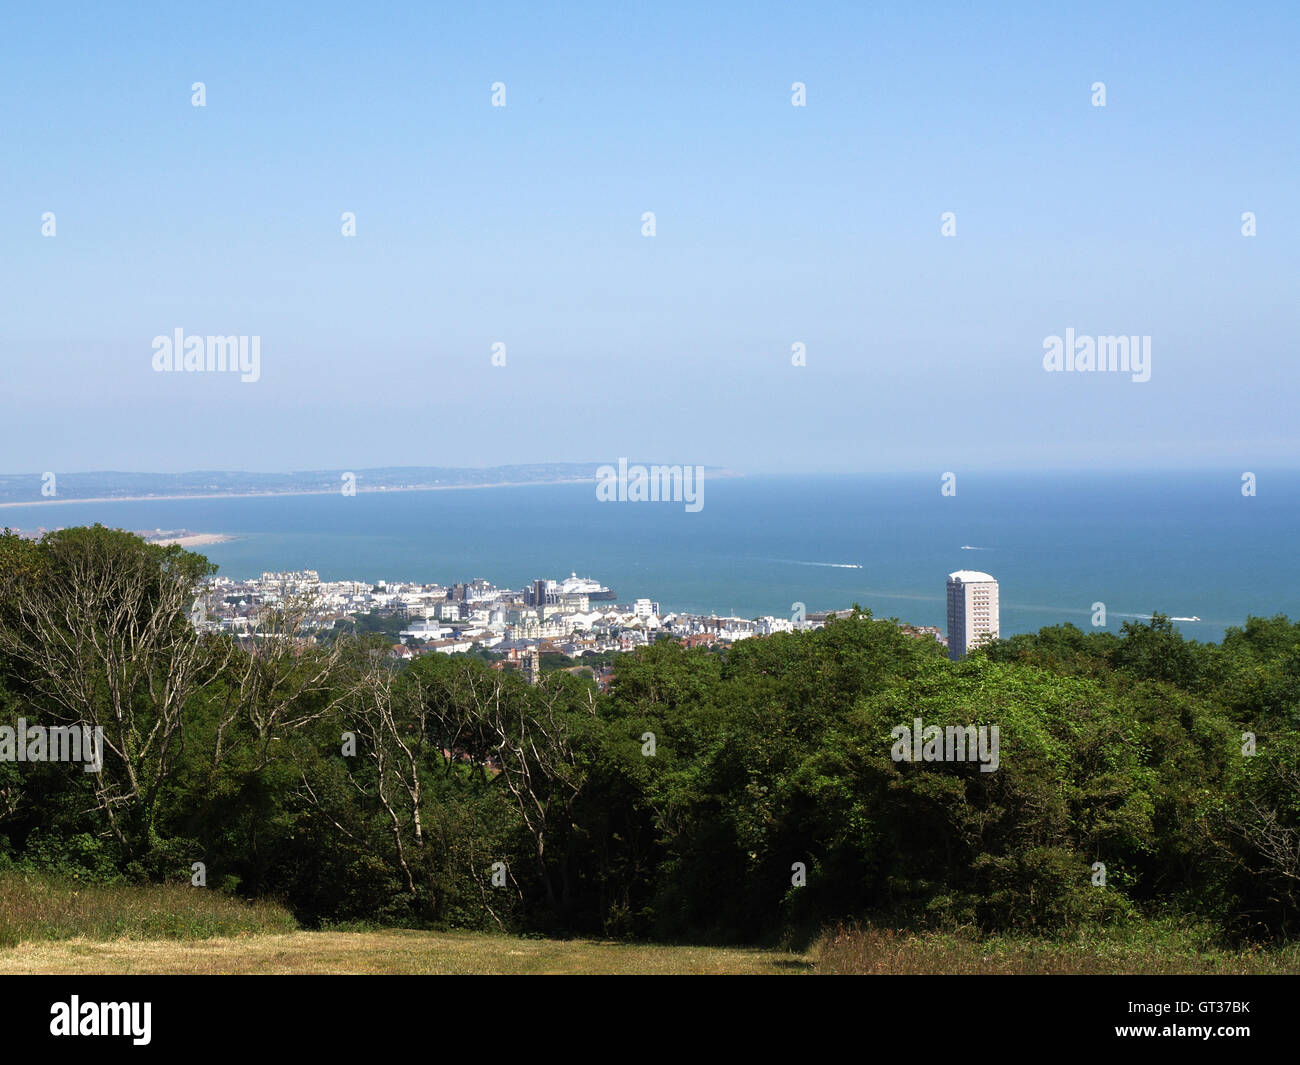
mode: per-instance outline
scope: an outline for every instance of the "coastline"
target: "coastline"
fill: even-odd
[[[63,504],[122,503],[225,499],[271,498],[341,494],[341,489],[306,489],[286,491],[230,492],[102,497],[47,498],[25,501],[0,501],[0,509]],[[369,493],[390,493],[506,488],[576,484],[597,484],[595,476],[518,482],[495,482],[479,484],[468,484],[356,487],[356,494]],[[723,470],[712,474],[712,478],[732,478],[744,475],[728,470]]]
[[[0,509],[48,505],[103,503],[114,503],[227,499],[270,498],[340,494],[340,489],[303,489],[305,490],[228,493],[198,493],[194,494],[62,498],[0,502]],[[356,493],[388,493],[520,487],[548,485],[595,483],[594,477],[546,481],[500,482],[482,484],[387,487],[357,487]]]
[[[192,534],[194,535],[146,541],[152,545],[159,546],[179,546],[185,548],[204,546],[232,541],[236,537],[226,534]]]

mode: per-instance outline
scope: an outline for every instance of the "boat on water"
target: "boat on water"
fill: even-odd
[[[616,592],[609,588],[590,578],[581,578],[577,576],[576,572],[572,572],[569,578],[565,578],[559,585],[558,590],[564,594],[585,594],[593,601],[613,601],[616,597]]]

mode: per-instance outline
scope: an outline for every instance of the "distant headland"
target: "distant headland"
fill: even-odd
[[[388,467],[263,473],[242,471],[199,471],[180,473],[149,473],[110,471],[56,473],[0,474],[0,508],[43,504],[227,498],[314,494],[415,491],[461,488],[513,487],[532,485],[594,482],[600,462],[538,463],[475,468],[447,467]],[[715,467],[706,467],[709,477],[733,477],[738,473]]]

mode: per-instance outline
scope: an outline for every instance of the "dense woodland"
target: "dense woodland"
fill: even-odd
[[[914,927],[1059,932],[1087,924],[1178,915],[1244,939],[1295,939],[1300,932],[1300,623],[1255,617],[1214,645],[1185,640],[1162,615],[1112,633],[1059,626],[1007,639],[954,665],[939,646],[859,610],[817,630],[741,641],[722,653],[666,641],[618,659],[611,691],[558,669],[534,686],[477,658],[432,654],[398,667],[383,636],[362,633],[317,644],[303,637],[304,609],[292,603],[262,624],[269,637],[253,642],[196,633],[188,620],[195,584],[214,569],[203,557],[98,526],[53,532],[38,542],[0,535],[0,723],[102,726],[107,751],[99,774],[70,763],[0,762],[0,868],[34,869],[94,882],[190,882],[195,861],[205,864],[207,890],[281,900],[307,925],[353,922],[733,942],[795,941],[847,919]],[[974,762],[894,762],[890,730],[919,716],[928,724],[1000,726],[1000,767],[986,774]]]

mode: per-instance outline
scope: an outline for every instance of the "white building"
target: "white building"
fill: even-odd
[[[975,647],[999,637],[999,588],[995,577],[980,571],[960,570],[947,575],[947,625],[949,658],[954,661],[959,660]]]
[[[634,601],[633,613],[636,618],[648,618],[652,616],[657,616],[659,612],[659,603],[651,601],[647,598],[641,598]]]
[[[452,635],[453,631],[450,627],[446,627],[431,619],[425,619],[413,623],[410,627],[399,632],[399,637],[403,639],[410,637],[426,640],[442,640]]]

